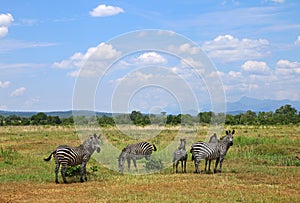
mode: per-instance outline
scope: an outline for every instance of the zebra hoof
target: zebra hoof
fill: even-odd
[[[58,184],[59,184],[59,181],[56,180],[55,183]]]
[[[82,183],[85,181],[81,178],[80,181]]]

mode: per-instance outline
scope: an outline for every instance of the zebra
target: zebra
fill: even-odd
[[[83,174],[85,177],[85,181],[87,181],[86,165],[95,150],[99,153],[101,149],[100,148],[100,134],[98,137],[94,134],[84,141],[80,146],[74,147],[63,145],[58,146],[50,155],[48,158],[44,158],[44,161],[50,161],[50,160],[53,154],[54,157],[56,166],[55,169],[55,174],[56,176],[55,181],[57,184],[59,183],[58,178],[58,174],[60,166],[62,164],[61,173],[64,183],[68,183],[65,176],[66,168],[68,166],[73,166],[77,165],[82,164],[81,171],[80,182],[84,182],[83,178]]]
[[[152,146],[150,143],[146,142],[138,142],[140,143],[132,144],[128,145],[123,149],[118,158],[118,164],[119,172],[123,172],[124,170],[124,166],[125,160],[127,160],[128,166],[128,171],[130,171],[130,164],[132,158],[136,170],[137,172],[137,168],[136,161],[145,157],[146,160],[150,160],[150,159],[152,152],[157,150],[156,146],[153,144]]]
[[[175,150],[173,154],[173,169],[174,171],[176,165],[176,173],[178,173],[178,166],[180,160],[181,162],[182,172],[185,173],[186,173],[186,164],[188,156],[187,152],[186,151],[185,144],[186,146],[186,139],[182,138],[180,140],[180,144],[178,148],[178,149]]]
[[[209,141],[209,143],[214,143],[216,146],[219,141],[218,137],[217,136],[215,132],[210,138]],[[207,170],[206,172],[207,165],[208,163],[208,170],[210,173],[210,168],[212,159],[205,159],[205,166],[204,171],[206,174]]]
[[[222,164],[225,156],[228,150],[233,144],[233,134],[236,132],[233,129],[232,134],[230,131],[226,131],[226,134],[216,145],[213,143],[198,142],[193,144],[191,149],[190,151],[192,154],[192,160],[194,160],[195,169],[195,173],[199,173],[198,167],[199,165],[200,160],[205,159],[216,160],[215,168],[214,169],[214,173],[216,173],[218,164],[220,163],[220,172],[222,172]]]

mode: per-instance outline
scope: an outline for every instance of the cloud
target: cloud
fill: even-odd
[[[299,45],[300,43],[300,37],[299,35],[294,43],[295,45]]]
[[[277,62],[277,66],[276,71],[278,75],[295,75],[293,74],[299,75],[300,73],[300,63],[298,62],[291,62],[287,60],[280,60]]]
[[[156,52],[147,52],[142,54],[136,58],[135,62],[139,64],[164,64],[168,62],[167,59],[166,59],[161,55]]]
[[[121,8],[120,7],[108,6],[104,4],[100,4],[102,5],[99,5],[90,12],[90,15],[93,17],[101,17],[117,15],[117,14],[122,13],[125,11]]]
[[[9,87],[11,83],[9,81],[5,81],[5,82],[0,81],[0,88],[5,88]]]
[[[8,28],[14,20],[13,16],[9,13],[5,14],[0,14],[0,38],[1,38],[5,37],[8,33]]]
[[[284,0],[271,0],[271,2],[278,3],[284,3],[286,1]]]
[[[253,59],[260,58],[269,54],[266,49],[269,45],[268,40],[264,39],[246,39],[248,38],[238,39],[231,35],[221,35],[210,41],[205,42],[202,47],[208,54],[208,56],[223,62],[232,62],[236,61]]]
[[[21,87],[17,89],[12,92],[11,92],[10,96],[19,96],[23,95],[26,90],[26,88],[25,87]]]
[[[92,47],[90,48],[84,53],[77,52],[67,59],[60,62],[56,62],[52,64],[52,67],[56,68],[67,69],[77,68],[77,70],[68,73],[69,76],[75,77],[79,76],[79,74],[82,76],[91,77],[95,77],[103,73],[110,64],[111,62],[118,58],[121,54],[121,52],[114,49],[112,45],[104,43],[100,43],[97,47]]]
[[[258,61],[247,61],[241,66],[243,70],[249,72],[249,73],[262,74],[266,74],[270,72],[271,70],[268,66],[266,62]]]
[[[276,65],[274,67],[270,67],[266,62],[262,61],[248,61],[243,64],[240,72],[232,71],[227,72],[229,73],[224,72],[220,74],[224,85],[224,89],[226,90],[227,98],[238,100],[241,96],[247,96],[255,98],[268,99],[283,99],[300,100],[300,91],[299,93],[300,83],[299,79],[300,71],[300,62],[294,61],[284,60],[282,59],[277,61]]]
[[[199,47],[192,44],[186,43],[183,44],[179,46],[170,45],[168,48],[169,51],[176,53],[182,54],[182,53],[194,55],[199,53],[200,52],[200,48]]]

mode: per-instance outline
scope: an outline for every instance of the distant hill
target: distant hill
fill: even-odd
[[[80,110],[82,111],[75,111],[69,110],[67,111],[61,111],[43,112],[48,116],[58,116],[61,118],[67,118],[73,115],[73,114],[77,116],[89,116],[94,115],[94,112],[90,111]],[[0,110],[0,115],[6,116],[15,115],[22,117],[30,117],[40,112],[34,112],[16,111],[6,111]],[[101,117],[104,115],[108,116],[112,116],[112,114],[111,113],[101,112],[96,112],[96,115],[100,117]]]
[[[240,112],[245,112],[249,110],[256,112],[267,112],[271,111],[274,112],[274,111],[282,106],[289,104],[294,108],[300,111],[300,101],[283,100],[279,100],[263,99],[263,100],[247,97],[242,97],[239,101],[233,102],[228,102],[227,105],[227,112],[230,114],[236,114]]]
[[[262,100],[248,97],[242,97],[239,101],[233,102],[227,102],[227,114],[233,114],[233,115],[245,112],[249,110],[256,112],[267,112],[271,111],[273,112],[277,109],[284,105],[289,104],[294,108],[300,111],[300,101],[282,100],[276,100],[266,99]],[[49,116],[58,116],[61,118],[65,118],[69,117],[73,115],[80,116],[89,116],[94,115],[94,111],[80,110],[75,111],[69,110],[67,111],[59,111],[43,112]],[[38,113],[38,112],[13,111],[6,111],[0,110],[0,115],[6,116],[15,115],[22,117],[30,117]],[[113,113],[101,112],[96,112],[96,116],[102,117],[103,115],[111,117]],[[187,113],[189,113],[192,115],[197,115],[198,112],[191,111]],[[175,112],[174,115],[180,114],[180,112]],[[210,111],[208,107],[207,110],[202,111]]]

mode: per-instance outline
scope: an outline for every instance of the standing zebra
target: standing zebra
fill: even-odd
[[[186,151],[185,144],[186,146],[186,139],[182,138],[181,140],[180,138],[180,144],[178,148],[178,149],[175,150],[173,154],[173,169],[174,171],[176,165],[176,173],[178,173],[178,165],[180,160],[181,162],[182,172],[186,173],[186,164],[188,156],[187,152]]]
[[[124,170],[124,164],[126,159],[128,164],[128,169],[130,172],[130,164],[132,158],[136,170],[137,172],[137,168],[136,161],[145,157],[146,160],[150,160],[150,157],[152,153],[152,151],[156,151],[157,149],[155,145],[151,145],[150,143],[146,142],[139,142],[141,143],[131,144],[126,146],[122,151],[118,158],[118,162],[119,172],[123,172]]]
[[[211,160],[215,160],[216,158],[216,163],[214,171],[216,174],[217,170],[218,163],[220,163],[220,172],[222,172],[222,164],[225,156],[228,150],[233,144],[233,135],[235,132],[233,129],[232,134],[230,131],[226,131],[226,136],[223,137],[216,145],[213,143],[198,142],[192,145],[192,147],[190,151],[192,154],[192,160],[194,160],[195,168],[195,173],[199,173],[198,167],[199,165],[200,160],[205,159]]]
[[[218,137],[217,136],[215,132],[210,138],[209,141],[209,143],[214,143],[214,144],[210,146],[215,147],[219,141]],[[204,171],[206,174],[207,162],[208,164],[208,170],[210,173],[210,168],[212,159],[205,159],[205,166]]]
[[[55,160],[56,166],[55,171],[56,177],[55,182],[59,184],[58,177],[58,172],[60,167],[60,163],[62,165],[61,172],[62,177],[64,183],[68,183],[67,182],[65,175],[66,167],[69,166],[73,166],[77,165],[82,164],[80,181],[83,182],[83,174],[85,177],[85,181],[87,181],[86,165],[94,151],[97,150],[98,154],[100,151],[100,142],[99,144],[100,135],[98,138],[95,133],[93,136],[91,136],[83,142],[83,144],[77,147],[73,147],[65,145],[61,145],[56,148],[50,155],[49,157],[44,159],[45,161],[49,161],[53,155]]]

